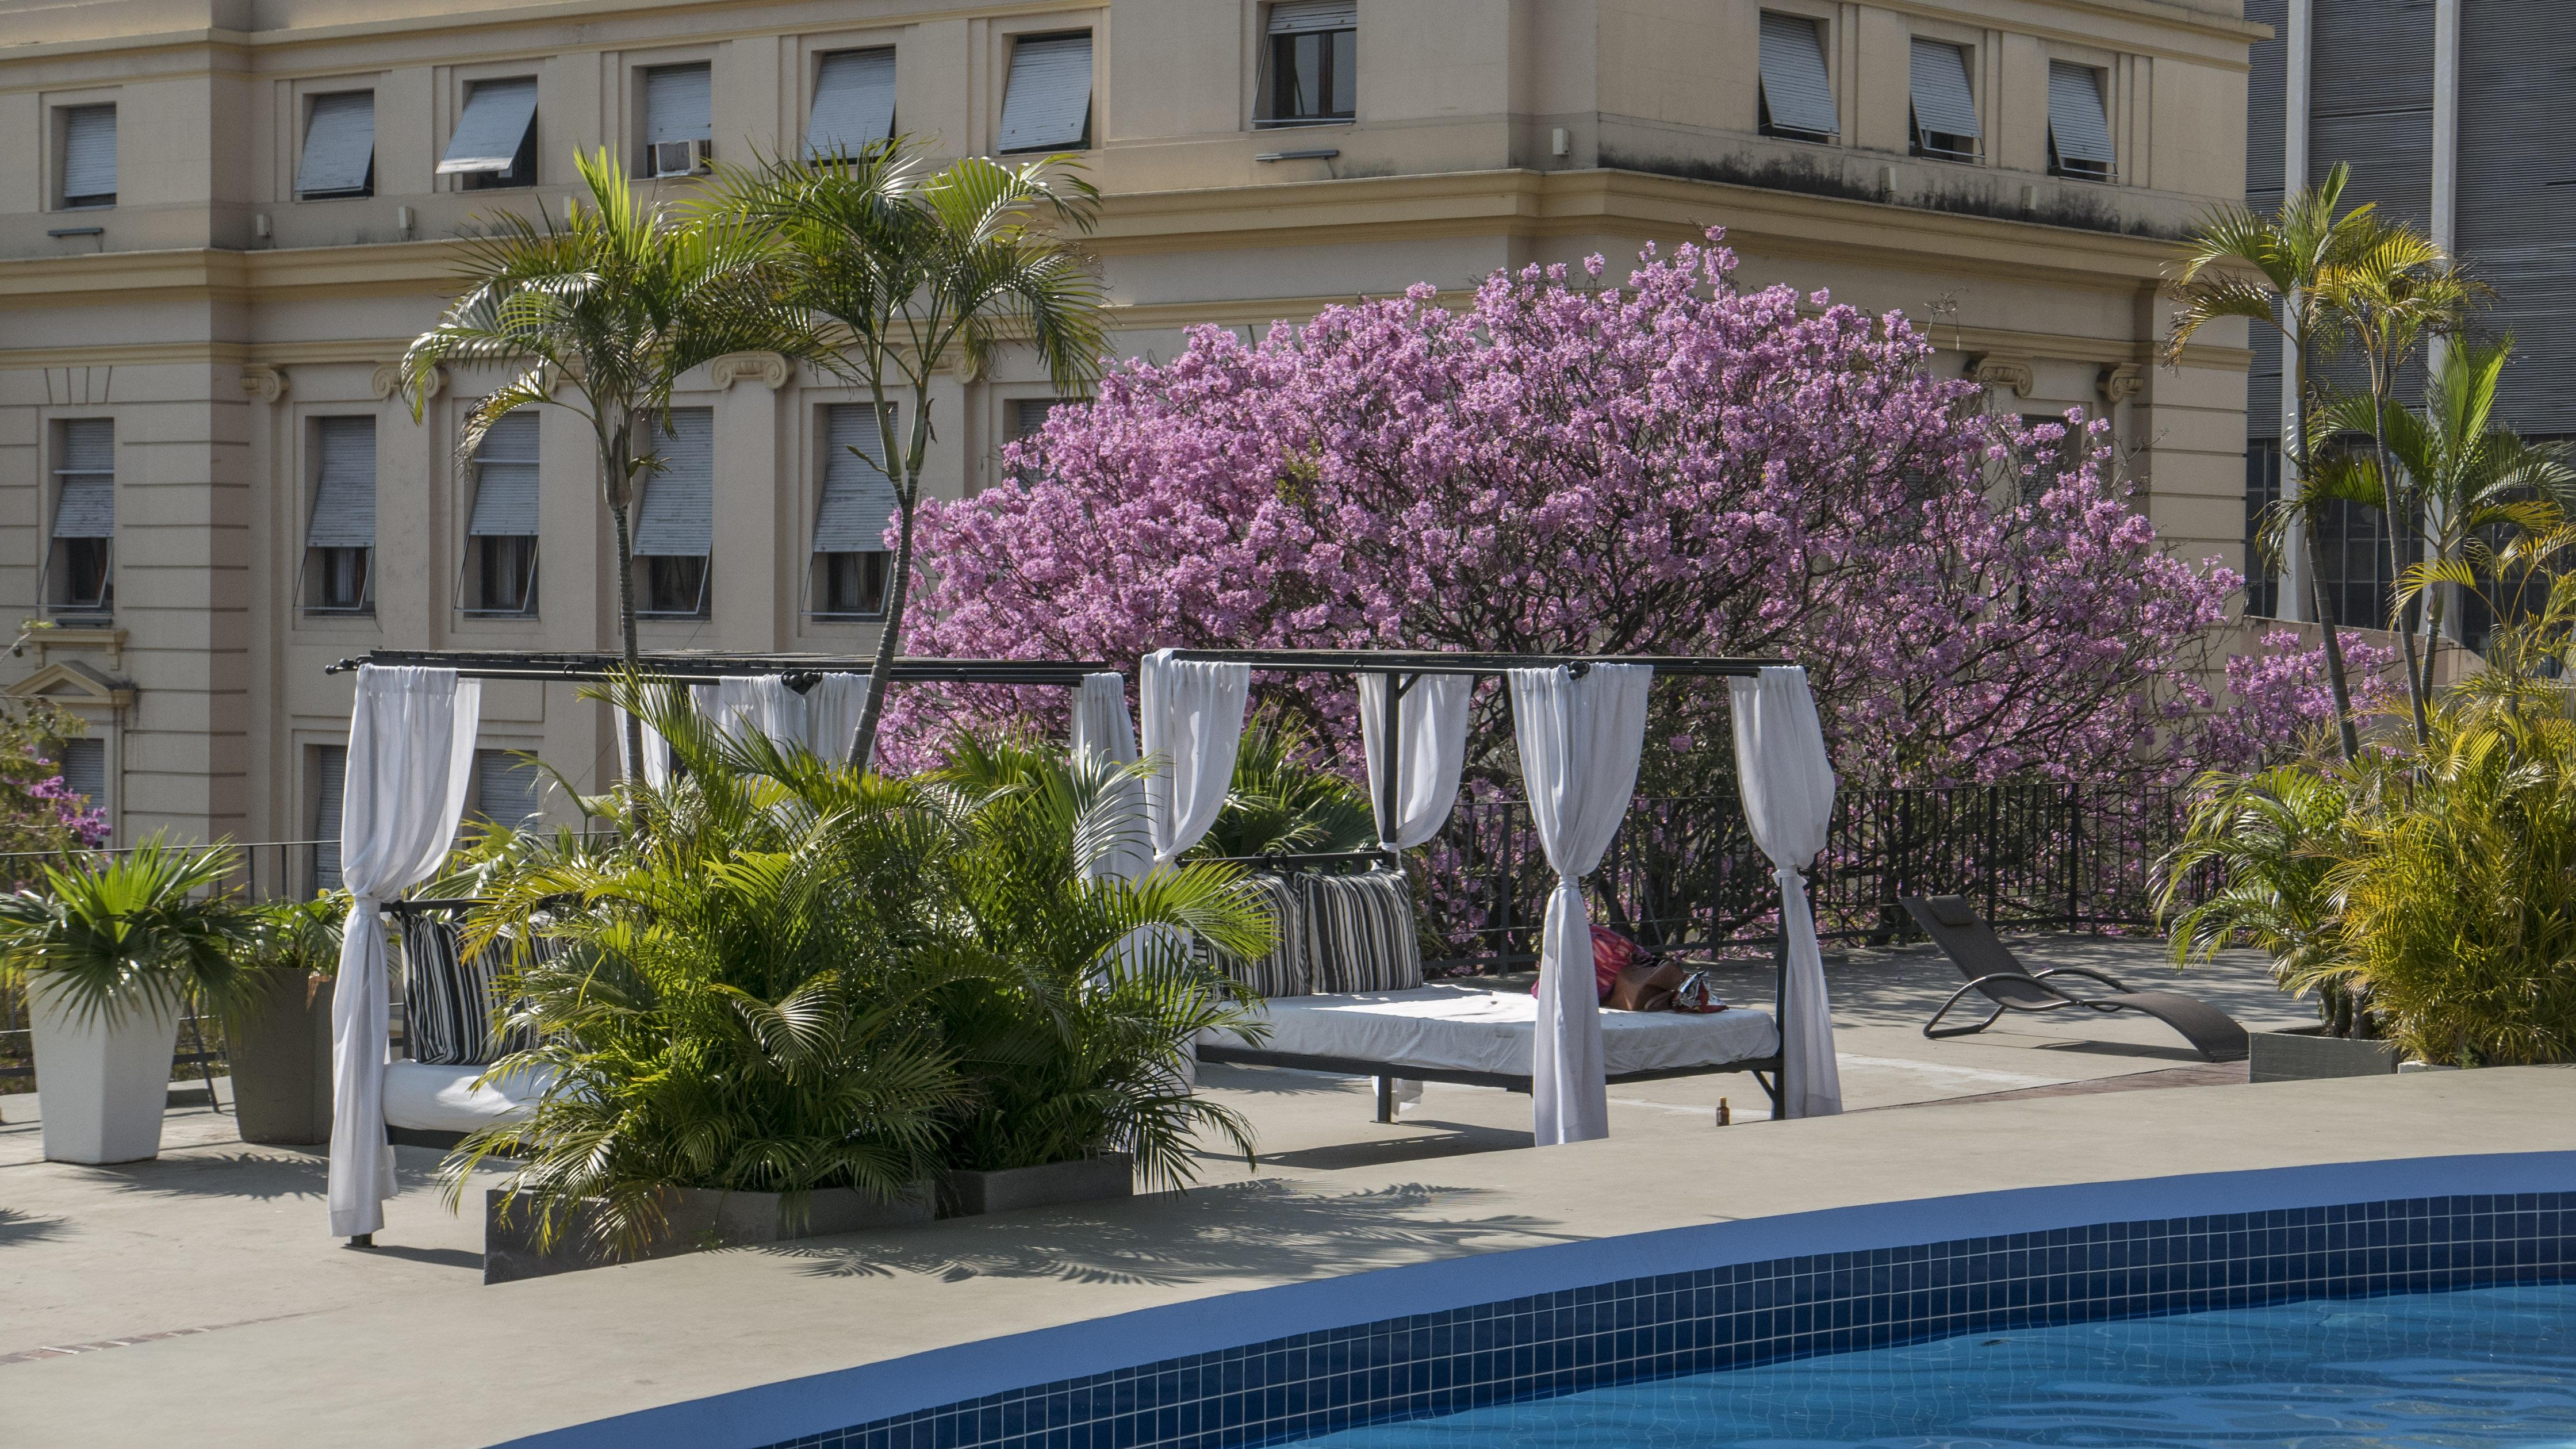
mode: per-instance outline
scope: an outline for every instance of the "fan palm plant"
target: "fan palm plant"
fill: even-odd
[[[238,865],[230,848],[190,849],[156,837],[129,851],[72,865],[44,867],[41,883],[0,897],[0,968],[43,988],[74,1021],[113,1024],[135,1014],[175,1013],[192,999],[216,1014],[244,1007],[259,984],[240,950],[248,924],[227,883]]]
[[[1246,726],[1237,755],[1229,791],[1215,822],[1191,855],[1204,858],[1240,858],[1272,853],[1325,853],[1367,850],[1379,843],[1374,816],[1363,787],[1331,768],[1310,728],[1267,707]]]
[[[461,243],[460,295],[435,325],[412,342],[402,360],[403,387],[418,420],[445,364],[492,364],[516,369],[516,375],[467,409],[458,456],[470,460],[497,421],[524,408],[553,405],[580,417],[593,432],[602,497],[614,524],[621,640],[630,665],[638,656],[631,531],[639,481],[662,466],[653,446],[655,431],[668,429],[671,393],[684,374],[730,352],[770,350],[796,359],[830,356],[788,294],[780,257],[768,231],[735,215],[691,214],[635,194],[613,154],[604,149],[575,159],[587,201],[570,204],[563,219],[542,210],[536,220],[506,209]],[[641,759],[641,729],[630,717],[626,725],[629,758]]]
[[[1096,377],[1106,345],[1100,279],[1064,233],[1090,228],[1098,195],[1070,156],[1052,156],[1015,166],[971,157],[928,172],[913,141],[898,136],[851,153],[723,171],[706,205],[711,219],[776,238],[793,269],[795,299],[829,325],[846,368],[866,390],[879,427],[879,457],[864,461],[883,470],[894,494],[896,536],[880,635],[849,758],[870,762],[912,576],[915,509],[931,437],[931,378],[951,365],[969,379],[982,374],[999,345],[1014,341],[1032,349],[1059,390],[1076,390]],[[898,423],[897,398],[911,406],[910,420]]]
[[[2273,215],[2263,216],[2239,206],[2224,207],[2208,216],[2189,237],[2173,285],[2178,306],[2166,347],[2167,361],[2177,361],[2198,329],[2224,318],[2241,318],[2281,339],[2284,384],[2293,410],[2281,437],[2288,482],[2304,492],[2312,471],[2306,420],[2316,387],[2314,367],[2330,345],[2330,334],[2314,296],[2330,273],[2348,264],[2362,248],[2370,203],[2337,215],[2349,169],[2338,162],[2322,183],[2287,197]],[[2359,753],[2338,626],[2320,588],[2321,516],[2313,502],[2303,509],[2286,509],[2265,537],[2290,541],[2303,551],[2313,611],[2322,628],[2329,687],[2339,720],[2338,741],[2347,760]]]

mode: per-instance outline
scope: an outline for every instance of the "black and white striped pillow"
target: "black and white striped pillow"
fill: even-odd
[[[1315,990],[1309,978],[1304,911],[1297,877],[1258,872],[1245,877],[1243,885],[1258,898],[1274,922],[1275,938],[1271,952],[1250,961],[1210,947],[1205,952],[1213,967],[1240,981],[1264,999],[1308,995]]]
[[[497,982],[507,955],[498,947],[465,957],[461,950],[462,928],[453,920],[408,911],[400,916],[406,987],[406,1034],[412,1060],[427,1064],[484,1065],[533,1044],[523,1033],[504,1034],[496,1031],[496,1018],[508,1005],[499,999]]]
[[[1408,884],[1404,876],[1393,871],[1372,871],[1357,875],[1315,875],[1304,882],[1308,975],[1317,992],[1337,994],[1407,990],[1423,985],[1423,968]]]

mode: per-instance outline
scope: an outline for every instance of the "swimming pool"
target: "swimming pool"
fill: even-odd
[[[2446,1449],[2552,1449],[2576,1443],[2576,1285],[2552,1284],[2299,1303],[1983,1334],[1593,1390],[1433,1418],[1380,1424],[1300,1441],[1317,1449],[1631,1449],[1631,1445],[1697,1449],[1794,1443],[1802,1449],[1891,1449],[1931,1444],[2016,1449],[2020,1446],[2225,1444],[2231,1448],[2438,1445]]]

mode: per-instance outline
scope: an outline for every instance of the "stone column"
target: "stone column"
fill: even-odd
[[[802,570],[790,556],[802,532],[786,502],[800,493],[781,458],[793,459],[794,449],[782,449],[782,394],[790,395],[791,363],[777,353],[751,352],[721,356],[709,365],[710,380],[717,390],[711,596],[713,638],[720,649],[764,652],[787,647]]]

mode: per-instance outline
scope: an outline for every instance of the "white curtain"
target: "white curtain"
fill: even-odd
[[[1803,870],[1825,846],[1836,787],[1804,669],[1794,666],[1764,666],[1757,678],[1729,678],[1730,698],[1740,793],[1751,836],[1774,866],[1782,900],[1782,927],[1786,944],[1785,998],[1780,1005],[1783,1115],[1790,1118],[1832,1115],[1842,1110],[1829,1004]]]
[[[1144,657],[1139,676],[1141,743],[1145,755],[1159,758],[1159,766],[1146,782],[1147,817],[1154,851],[1152,866],[1167,865],[1203,837],[1214,821],[1228,792],[1242,732],[1250,675],[1249,665],[1173,659],[1168,649]]]
[[[848,762],[869,677],[866,672],[837,672],[825,674],[804,697],[804,743],[820,760],[836,765]]]
[[[689,686],[690,703],[712,730],[737,738],[757,733],[782,746],[798,744],[831,764],[846,763],[868,677],[865,673],[829,673],[802,696],[788,686],[783,675],[727,677],[715,683]],[[657,787],[668,781],[672,754],[668,742],[648,724],[643,729],[646,781]],[[622,711],[616,717],[621,776],[632,773]]]
[[[1534,1131],[1537,1145],[1554,1145],[1608,1136],[1606,1080],[1587,910],[1579,882],[1596,868],[1629,807],[1641,753],[1652,667],[1603,664],[1576,678],[1568,668],[1510,670],[1517,748],[1534,827],[1557,881],[1545,912],[1533,1068]]]
[[[1398,701],[1397,742],[1399,797],[1394,821],[1377,820],[1381,844],[1401,848],[1416,846],[1435,836],[1451,813],[1462,772],[1474,678],[1468,675],[1421,675],[1402,693]],[[1372,813],[1383,798],[1382,766],[1384,705],[1391,677],[1372,673],[1359,676],[1360,710]]]
[[[1138,741],[1126,704],[1124,675],[1112,672],[1085,674],[1074,696],[1071,725],[1071,751],[1076,758],[1090,757],[1108,765],[1128,765],[1139,758]],[[1113,844],[1086,869],[1090,878],[1134,881],[1150,870],[1152,849],[1147,839],[1130,835]],[[1144,783],[1130,777],[1110,787],[1122,816],[1133,830],[1142,830],[1145,807]]]
[[[342,1238],[372,1233],[383,1225],[381,1202],[396,1192],[393,1156],[385,1136],[382,1095],[389,1044],[389,969],[381,906],[431,874],[448,854],[464,806],[479,723],[480,681],[460,680],[453,670],[365,665],[359,669],[348,747],[340,839],[343,884],[355,897],[347,920],[333,1007],[333,1122],[327,1196],[331,1232]]]

